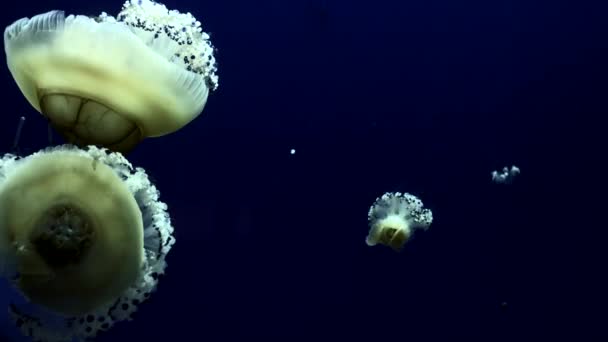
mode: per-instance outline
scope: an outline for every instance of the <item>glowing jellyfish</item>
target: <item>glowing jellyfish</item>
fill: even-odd
[[[60,146],[47,149],[22,158],[7,153],[0,160],[0,270],[22,296],[21,301],[10,305],[10,314],[23,333],[37,341],[70,341],[74,338],[81,340],[95,336],[98,332],[109,329],[116,322],[129,319],[139,303],[143,302],[156,288],[159,275],[163,274],[166,266],[165,257],[174,243],[173,232],[166,205],[158,200],[159,193],[142,168],[134,168],[121,154],[94,147],[85,150],[68,146]]]
[[[378,198],[371,207],[368,213],[368,219],[370,227],[369,233],[366,239],[366,243],[370,246],[378,244],[389,246],[395,251],[399,251],[412,236],[415,229],[428,229],[433,221],[433,217],[432,212],[428,209],[424,209],[422,201],[411,194],[397,192],[395,193],[387,193]]]
[[[47,118],[52,126],[70,143],[82,146],[95,145],[127,153],[144,138],[162,136],[178,130],[190,122],[203,111],[210,92],[218,87],[214,50],[207,33],[203,32],[198,21],[189,13],[184,14],[148,0],[132,0],[126,2],[116,18],[103,13],[97,17],[78,15],[65,16],[63,11],[53,11],[16,21],[4,31],[4,41],[8,67],[21,91],[33,107]]]
[[[491,173],[493,182],[499,184],[511,184],[513,181],[515,177],[519,175],[521,171],[520,170],[517,166],[513,165],[510,170],[508,167],[503,167],[502,172],[500,173],[496,170]]]

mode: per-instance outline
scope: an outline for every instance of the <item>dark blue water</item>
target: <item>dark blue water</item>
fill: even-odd
[[[144,167],[155,181],[173,219],[177,242],[168,257],[168,271],[152,298],[141,306],[133,321],[117,325],[97,341],[158,340],[193,341],[307,341],[364,339],[374,341],[509,341],[568,339],[578,341],[607,341],[606,220],[605,170],[607,151],[605,117],[608,113],[608,34],[606,6],[575,1],[521,0],[499,1],[359,1],[333,0],[179,1],[165,1],[166,6],[194,13],[218,49],[220,89],[212,95],[202,116],[175,134],[145,141],[128,157],[134,164]],[[376,197],[391,190],[415,193],[433,212],[436,219],[428,232],[418,232],[399,255],[388,248],[366,246],[367,210]],[[46,145],[46,123],[25,101],[6,67],[0,70],[3,102],[0,143],[8,153],[19,116],[27,116],[22,145],[33,152]],[[41,1],[4,3],[0,19],[5,27],[19,18],[55,9],[84,14],[117,13],[121,1]],[[523,171],[511,186],[492,184],[490,172],[515,163]],[[1,331],[6,341],[21,341],[1,310]],[[4,289],[0,295],[2,307],[13,294]]]

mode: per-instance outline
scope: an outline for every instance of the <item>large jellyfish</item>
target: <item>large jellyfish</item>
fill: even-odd
[[[208,34],[202,31],[201,24],[190,14],[167,9],[164,5],[148,0],[131,0],[126,2],[116,18],[103,13],[99,16],[70,15],[65,17],[63,11],[53,11],[18,20],[4,30],[4,42],[8,67],[24,96],[37,111],[43,114],[67,142],[80,146],[95,145],[124,153],[130,151],[144,138],[161,136],[177,131],[198,116],[204,109],[210,92],[219,87],[214,50]]]
[[[156,288],[159,276],[165,272],[165,258],[175,241],[172,235],[173,229],[164,203],[159,200],[159,193],[142,168],[135,168],[120,154],[93,146],[83,149],[69,145],[45,149],[23,158],[9,153],[0,158],[0,271],[11,283],[20,295],[10,307],[10,314],[21,331],[35,341],[58,342],[88,339],[109,328],[118,321],[129,320],[138,307]]]
[[[386,193],[375,200],[368,213],[368,219],[370,227],[369,233],[366,239],[366,243],[370,246],[380,244],[388,246],[396,251],[400,251],[406,242],[412,237],[414,230],[419,229],[425,230],[429,228],[433,220],[433,216],[431,210],[423,208],[423,202],[413,195],[406,193],[395,192],[397,193]]]

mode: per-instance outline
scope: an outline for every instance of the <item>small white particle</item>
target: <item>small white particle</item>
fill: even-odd
[[[296,150],[295,149],[291,149],[290,152],[290,154],[294,155],[296,152]]]

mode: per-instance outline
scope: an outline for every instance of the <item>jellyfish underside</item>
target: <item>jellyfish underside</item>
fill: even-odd
[[[398,222],[391,222],[394,223],[380,221],[373,226],[367,239],[368,245],[372,245],[379,244],[387,246],[397,252],[401,251],[403,247],[410,237],[409,230],[401,224],[395,224]]]
[[[143,134],[136,124],[114,110],[94,100],[66,94],[50,94],[42,97],[40,101],[41,111],[55,130],[59,132],[66,142],[82,147],[93,145],[106,147],[114,151],[125,153],[130,152],[143,138]]]
[[[396,251],[400,251],[408,239],[408,235],[405,229],[401,229],[397,227],[386,226],[382,229],[379,235],[377,242],[384,245],[388,246]]]
[[[78,297],[88,297],[88,291],[81,288],[74,274],[80,264],[88,255],[95,240],[95,231],[92,225],[91,218],[82,210],[78,208],[72,203],[64,202],[50,207],[38,219],[28,237],[27,242],[32,248],[32,252],[20,252],[19,267],[22,271],[17,280],[18,287],[32,300],[50,307],[66,306],[56,302],[59,300],[72,302],[70,310],[61,310],[65,313],[78,313],[85,312],[100,303],[95,303],[84,306],[75,303],[77,298],[79,302],[83,304],[83,299]],[[74,280],[66,283],[72,284],[68,292],[64,287],[65,281],[54,282],[54,278],[62,278]],[[44,261],[44,265],[40,265],[38,258]],[[75,306],[83,308],[74,310]],[[90,299],[85,300],[90,303]]]
[[[76,207],[71,203],[60,203],[48,208],[41,216],[30,234],[29,240],[35,250],[45,261],[50,267],[57,270],[78,264],[89,250],[95,237],[95,231],[92,226],[91,220],[85,212],[81,209]]]
[[[68,315],[80,315],[88,312],[115,299],[133,283],[143,262],[143,226],[141,213],[136,202],[119,177],[107,165],[100,163],[95,164],[91,159],[60,151],[39,155],[25,163],[3,185],[0,192],[0,226],[2,233],[0,244],[6,253],[16,259],[18,277],[15,284],[30,300],[56,312]]]
[[[130,320],[143,302],[155,291],[159,279],[166,269],[165,257],[175,241],[166,204],[160,201],[158,191],[141,168],[133,168],[123,155],[93,146],[83,150],[70,144],[48,148],[24,157],[8,154],[0,157],[0,275],[10,281],[19,294],[9,305],[9,316],[23,334],[35,341],[55,342],[88,341],[118,322]]]

